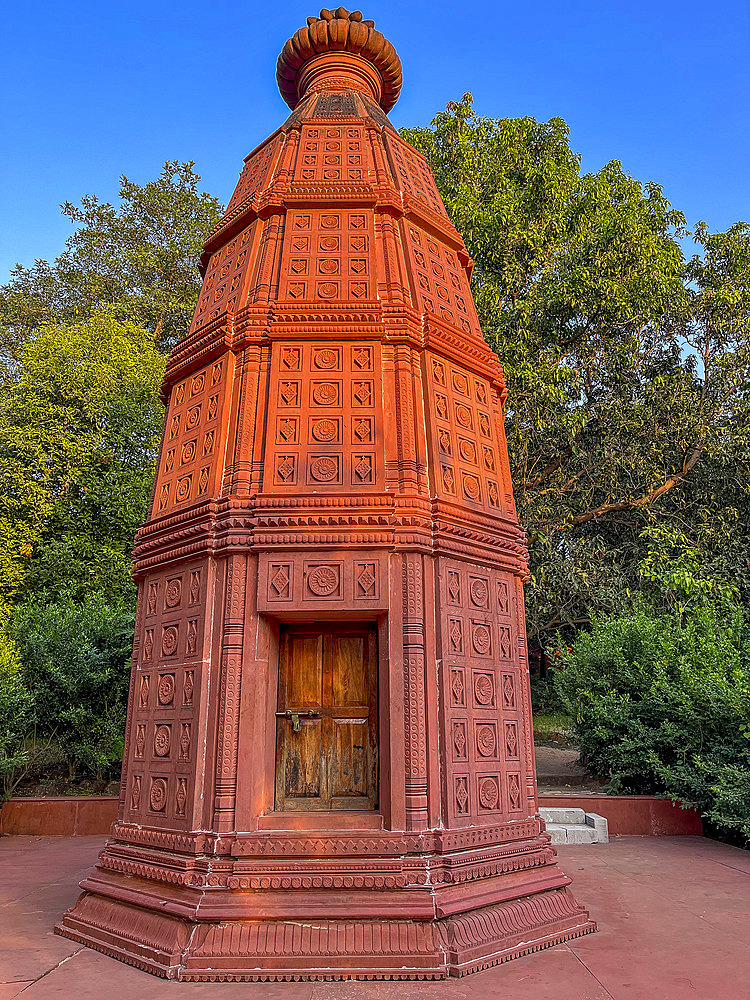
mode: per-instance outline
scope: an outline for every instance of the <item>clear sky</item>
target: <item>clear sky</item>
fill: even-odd
[[[363,12],[392,40],[404,64],[404,90],[391,116],[395,126],[425,124],[447,103],[470,89],[478,112],[492,116],[562,117],[569,123],[573,149],[582,154],[584,169],[593,170],[615,158],[636,178],[661,182],[671,203],[685,212],[689,225],[702,218],[718,230],[739,219],[750,221],[750,6],[747,0],[649,0],[537,0],[533,3],[370,0]],[[57,208],[64,199],[76,202],[87,192],[114,201],[121,172],[140,183],[153,179],[166,159],[194,160],[207,190],[228,201],[245,154],[283,121],[287,112],[275,85],[275,60],[286,38],[318,9],[307,3],[171,2],[159,0],[43,2],[4,5],[0,91],[3,149],[0,159],[0,282],[14,263],[56,257],[71,229]]]

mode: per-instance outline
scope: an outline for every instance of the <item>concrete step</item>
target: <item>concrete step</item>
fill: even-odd
[[[569,825],[576,824],[585,825],[585,811],[581,808],[545,807],[539,811],[547,823],[562,825]]]
[[[585,812],[578,808],[551,808],[547,807],[540,809],[540,814],[545,821],[546,829],[550,835],[552,844],[578,844],[609,843],[607,818],[598,814]]]
[[[547,824],[546,831],[550,835],[552,844],[591,844],[597,842],[595,829],[584,824],[571,824],[566,826],[557,824]]]

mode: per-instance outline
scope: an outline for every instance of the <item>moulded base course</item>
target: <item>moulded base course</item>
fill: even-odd
[[[594,931],[596,926],[566,887],[432,921],[389,920],[273,921],[228,921],[220,923],[192,922],[85,892],[55,928],[57,933],[161,977],[190,981],[364,979],[434,979],[465,975]]]

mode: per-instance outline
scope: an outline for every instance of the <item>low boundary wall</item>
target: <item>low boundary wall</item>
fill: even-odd
[[[59,836],[107,835],[117,815],[118,801],[115,797],[84,797],[13,798],[3,803],[0,809],[0,835]],[[560,795],[540,796],[541,807],[579,808],[607,817],[610,836],[625,835],[702,835],[701,817],[694,809],[681,809],[670,801],[649,796],[613,796],[591,794],[587,795]]]

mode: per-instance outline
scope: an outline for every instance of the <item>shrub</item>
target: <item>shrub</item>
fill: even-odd
[[[609,781],[610,792],[661,793],[697,807],[706,819],[723,832],[750,841],[750,630],[740,608],[725,603],[719,611],[709,606],[695,608],[681,620],[664,617],[644,605],[614,615],[594,617],[589,631],[579,633],[570,649],[559,650],[564,666],[555,679],[561,697],[579,736],[582,757],[593,772]]]
[[[31,696],[25,685],[18,665],[15,659],[15,651],[4,634],[0,634],[0,798],[8,799],[31,761],[31,754],[27,742],[31,726],[32,702]]]
[[[40,734],[56,738],[65,753],[71,778],[82,772],[102,779],[118,768],[121,760],[134,616],[130,609],[110,604],[100,595],[93,595],[78,603],[68,599],[55,603],[29,602],[15,609],[11,628],[18,649],[24,681],[33,698],[33,720]]]

